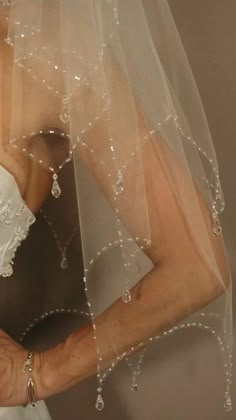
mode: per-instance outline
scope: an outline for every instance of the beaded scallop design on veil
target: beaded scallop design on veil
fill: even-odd
[[[22,199],[18,186],[14,178],[7,170],[0,166],[0,223],[1,227],[0,248],[0,276],[5,277],[10,277],[13,273],[13,266],[15,254],[17,249],[28,235],[30,226],[36,221],[35,217]]]
[[[27,155],[35,161],[51,171],[53,180],[52,196],[59,198],[62,192],[58,180],[60,170],[68,163],[73,161],[77,186],[76,194],[79,198],[84,256],[84,285],[93,326],[97,352],[97,376],[98,382],[96,408],[101,411],[104,405],[102,394],[104,381],[121,359],[125,359],[133,374],[132,381],[132,389],[137,390],[137,381],[144,356],[143,346],[183,328],[196,327],[211,332],[217,339],[225,359],[226,386],[225,401],[227,412],[231,409],[230,391],[232,366],[230,348],[224,346],[226,340],[218,324],[220,317],[215,308],[210,312],[202,312],[156,336],[152,336],[146,342],[142,342],[137,345],[141,351],[136,365],[130,362],[128,353],[117,354],[114,350],[114,357],[109,367],[103,372],[104,365],[102,343],[96,318],[103,295],[116,290],[117,282],[121,289],[120,294],[125,304],[132,302],[130,293],[131,281],[139,278],[142,272],[138,273],[138,262],[142,267],[143,247],[151,245],[145,203],[146,196],[142,177],[134,182],[137,192],[135,196],[137,211],[143,210],[144,231],[134,237],[124,230],[117,203],[130,204],[126,198],[128,165],[131,161],[136,168],[136,173],[143,174],[139,151],[145,141],[156,143],[157,134],[164,138],[178,156],[184,160],[191,176],[206,194],[211,214],[213,233],[218,236],[222,231],[218,215],[224,210],[224,201],[219,179],[218,167],[214,152],[209,144],[209,137],[204,118],[200,118],[201,107],[196,106],[198,99],[187,68],[188,80],[184,80],[184,99],[183,103],[185,114],[178,102],[179,87],[178,62],[174,64],[173,81],[170,60],[163,61],[162,67],[152,53],[151,32],[145,35],[146,22],[139,6],[142,2],[127,2],[127,7],[117,0],[108,0],[100,3],[110,5],[108,10],[98,17],[96,28],[102,39],[95,37],[100,48],[94,58],[87,55],[88,47],[81,60],[79,55],[81,46],[76,44],[77,50],[73,48],[73,24],[67,25],[61,21],[61,38],[64,42],[59,52],[57,42],[50,44],[44,42],[44,36],[30,31],[41,27],[37,19],[40,13],[32,14],[34,26],[19,6],[19,19],[15,28],[13,24],[6,41],[14,50],[17,58],[14,70],[16,74],[22,73],[22,88],[27,87],[24,83],[26,75],[45,96],[49,95],[56,103],[57,128],[62,130],[58,133],[67,153],[57,154],[57,148],[52,149],[52,162],[47,155],[41,156],[41,147],[32,150],[30,146],[39,139],[44,144],[43,136],[47,136],[47,143],[54,146],[55,130],[42,130],[36,132],[24,125],[24,118],[31,105],[22,110],[21,129],[15,124],[11,133],[10,144]],[[112,210],[106,206],[101,193],[96,203],[97,223],[86,217],[90,209],[83,199],[92,196],[83,192],[98,192],[89,177],[82,178],[81,162],[78,157],[79,152],[93,161],[94,155],[96,164],[106,175],[111,191]],[[113,111],[122,110],[113,91],[109,86],[109,74],[104,70],[107,62],[104,53],[110,49],[117,53],[117,60],[123,70],[127,72],[127,79],[131,81],[130,100],[126,105],[127,113],[118,124],[111,118]],[[133,87],[138,88],[136,93],[144,110],[147,114],[149,124],[146,136],[138,138],[138,143],[129,136],[130,144],[124,156],[119,124],[125,125],[126,119],[132,117],[127,129],[130,134],[137,134],[136,114],[133,98]],[[50,217],[41,211],[46,223],[51,230],[61,255],[61,267],[64,271],[67,267],[66,250],[79,229],[75,226],[64,246]],[[109,151],[108,158],[101,153],[97,143],[89,138],[90,131],[102,118],[106,127],[106,146]],[[139,44],[128,30],[131,23],[126,17],[128,6],[144,26],[138,30],[144,40],[142,46],[143,50],[134,46]],[[90,112],[81,112],[90,108],[80,95],[83,90],[95,86],[99,99],[99,108]],[[121,266],[115,270],[119,276],[114,279],[112,273],[109,284],[104,281],[100,267],[110,267],[110,250],[114,250],[114,261]],[[149,68],[154,70],[152,76],[143,80],[142,65],[145,46],[149,47]],[[96,269],[98,274],[99,288],[105,291],[93,299]],[[167,48],[163,54],[161,45],[157,49],[157,59],[172,53]],[[173,90],[163,88],[167,85],[168,75],[173,84]],[[61,11],[68,11],[70,2],[61,1],[64,7]],[[165,2],[160,1],[160,10],[166,13]],[[52,68],[52,77],[45,77],[45,71]],[[178,186],[178,182],[170,176],[170,180],[173,186]],[[187,202],[181,203],[186,211],[191,207]],[[77,97],[84,108],[77,110]],[[37,13],[40,2],[32,3]],[[44,66],[34,66],[36,58]],[[193,225],[194,232],[200,242],[200,236]],[[93,234],[90,238],[90,225],[94,227]],[[80,65],[87,62],[86,72]],[[176,37],[167,34],[170,39],[175,41]],[[80,12],[79,1],[74,3]],[[152,81],[153,85],[150,90],[148,79]],[[26,222],[24,235],[28,236]],[[191,117],[200,114],[199,123],[197,118]],[[79,25],[75,19],[76,32]],[[162,80],[163,67],[166,74]],[[109,268],[104,272],[108,278]],[[168,19],[163,27],[168,28]],[[82,24],[80,35],[84,35]],[[0,0],[1,5],[9,2]],[[63,80],[62,87],[57,81]],[[180,63],[184,62],[180,53]],[[123,62],[124,56],[129,64]],[[194,93],[188,98],[187,93]],[[70,63],[69,69],[64,65]],[[110,161],[115,163],[109,167]],[[94,26],[89,26],[90,32]],[[91,198],[89,203],[94,204]],[[165,36],[159,37],[164,40]]]

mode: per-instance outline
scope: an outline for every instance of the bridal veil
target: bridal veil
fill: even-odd
[[[28,156],[51,173],[53,210],[45,213],[46,220],[51,227],[62,211],[59,201],[73,190],[75,199],[67,201],[79,223],[72,227],[72,240],[82,242],[84,282],[88,310],[93,323],[97,354],[98,393],[96,406],[100,411],[104,404],[102,390],[106,379],[121,360],[131,366],[133,390],[137,388],[140,369],[145,367],[145,353],[149,346],[158,346],[158,339],[186,328],[200,328],[212,335],[221,354],[225,375],[225,410],[231,410],[230,390],[232,369],[232,296],[231,283],[218,299],[179,322],[170,319],[170,327],[161,333],[146,338],[125,351],[120,351],[118,337],[108,330],[105,339],[110,340],[113,350],[108,364],[104,357],[104,337],[100,330],[99,315],[121,296],[125,305],[132,305],[130,290],[154,267],[148,253],[152,242],[147,194],[148,185],[144,175],[142,150],[148,142],[152,143],[199,254],[220,283],[224,284],[203,214],[201,198],[209,210],[213,235],[221,235],[220,213],[225,209],[215,151],[201,100],[182,44],[166,0],[36,0],[12,0],[9,10],[7,35],[5,40],[13,55],[13,64],[11,76],[11,111],[8,131],[0,120],[2,133],[11,147]],[[58,262],[67,282],[70,254],[70,243]],[[71,178],[63,185],[61,178],[68,165],[72,168]],[[173,158],[177,163],[179,172],[173,169]],[[51,268],[46,263],[42,274]],[[2,102],[0,119],[4,114],[4,106]],[[17,263],[13,267],[17,275]]]

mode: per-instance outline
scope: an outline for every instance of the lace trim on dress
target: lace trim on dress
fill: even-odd
[[[11,276],[13,272],[13,263],[17,249],[28,235],[29,229],[32,224],[36,220],[35,217],[26,205],[23,200],[14,177],[5,169],[0,165],[0,233],[1,231],[0,240],[0,276],[5,277]]]

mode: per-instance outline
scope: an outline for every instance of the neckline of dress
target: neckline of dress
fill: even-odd
[[[22,196],[17,182],[14,175],[10,172],[1,164],[0,165],[0,177],[2,173],[5,177],[7,177],[13,187],[13,188],[15,192],[15,199],[21,201],[22,205],[26,208],[27,208],[28,212],[33,216],[31,217],[35,217],[31,210],[30,209],[27,205]],[[2,185],[1,185],[0,189],[0,193],[1,193]]]

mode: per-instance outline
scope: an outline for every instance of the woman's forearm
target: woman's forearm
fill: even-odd
[[[149,251],[154,267],[132,290],[132,301],[126,305],[121,298],[114,303],[95,320],[99,333],[99,340],[103,341],[102,362],[103,367],[110,364],[114,357],[114,349],[111,344],[117,346],[116,350],[119,355],[151,336],[160,333],[213,300],[224,291],[225,287],[229,284],[221,237],[213,234],[209,212],[204,202],[199,198],[202,207],[202,211],[222,278],[222,282],[211,270],[210,266],[200,253],[186,223],[163,173],[155,160],[155,155],[151,151],[147,156],[151,173],[149,178],[152,195],[150,199],[150,208],[152,232],[152,245]],[[45,398],[51,395],[62,391],[96,373],[97,363],[97,355],[92,326],[88,326],[70,335],[65,342],[37,357],[38,385],[38,393],[40,398]]]
[[[211,275],[197,257],[194,262],[191,256],[191,260],[187,258],[177,266],[169,264],[162,264],[151,271],[132,289],[132,301],[126,305],[120,298],[116,302],[97,318],[96,323],[99,334],[99,340],[103,340],[103,367],[107,366],[114,360],[114,344],[118,355],[129,350],[137,344],[154,335],[159,333],[180,321],[198,309],[206,305],[223,291],[213,285]],[[55,348],[39,355],[37,360],[38,376],[38,384],[37,389],[39,398],[46,398],[51,395],[62,391],[96,373],[97,363],[97,354],[92,325],[90,324],[85,327],[71,334],[66,341]]]

